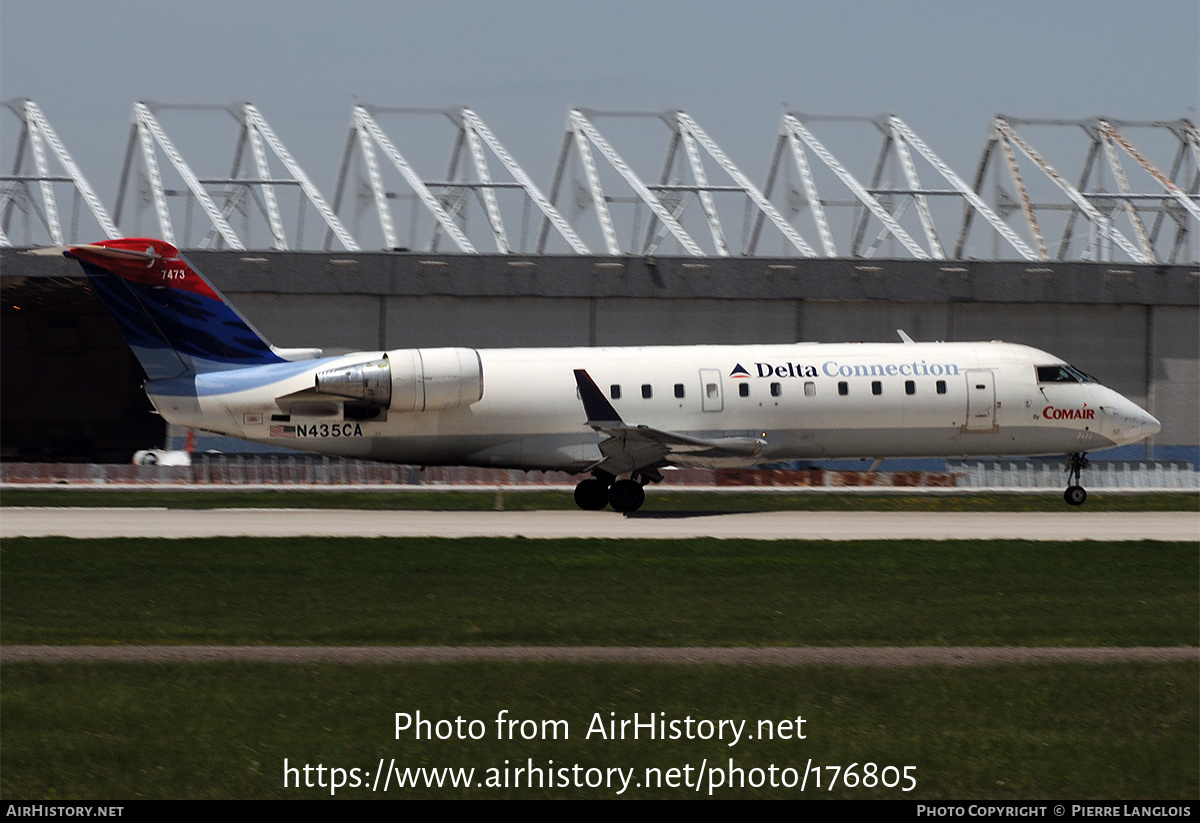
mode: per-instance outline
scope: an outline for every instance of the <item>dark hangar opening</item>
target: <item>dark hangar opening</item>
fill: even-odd
[[[145,376],[112,319],[84,279],[62,277],[4,277],[0,285],[0,458],[7,462],[129,462],[137,449],[161,446],[165,438],[165,422],[154,412],[141,387]]]

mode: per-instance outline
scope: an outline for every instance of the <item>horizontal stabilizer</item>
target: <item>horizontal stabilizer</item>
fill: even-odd
[[[95,256],[113,259],[146,261],[149,266],[153,261],[162,257],[153,246],[149,246],[144,250],[108,246],[97,244],[86,244],[81,246],[73,247],[69,251],[85,252]]]

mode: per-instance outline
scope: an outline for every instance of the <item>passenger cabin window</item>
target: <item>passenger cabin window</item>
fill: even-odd
[[[840,396],[844,396],[848,395],[849,391],[848,382],[844,381],[839,381],[838,386],[838,393]]]
[[[685,387],[683,383],[678,383],[674,385],[674,396],[677,398],[685,398]]]
[[[748,383],[743,382],[739,384],[739,396],[744,397],[749,397],[750,393],[750,387]]]
[[[770,393],[772,397],[777,397],[781,396],[782,392],[782,384],[778,382],[773,382],[770,386]]]
[[[882,394],[882,381],[872,381],[872,395],[878,396]]]
[[[907,395],[914,395],[916,391],[916,386],[915,381],[909,380],[905,382],[905,391]]]
[[[812,397],[816,395],[816,386],[815,382],[811,381],[806,381],[804,385],[804,392],[805,396]]]
[[[610,395],[613,400],[620,399],[621,395],[621,388],[619,384],[614,384],[610,386]]]
[[[719,396],[719,391],[717,383],[705,383],[705,389],[707,397],[715,399]]]
[[[644,399],[650,399],[652,396],[652,388],[650,384],[643,384],[641,388],[641,394]]]
[[[946,394],[947,390],[947,386],[946,381],[942,380],[936,381],[936,391],[938,395]]]

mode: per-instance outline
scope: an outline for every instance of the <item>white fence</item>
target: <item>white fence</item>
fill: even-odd
[[[292,456],[203,454],[193,456],[191,466],[111,464],[0,463],[0,483],[10,487],[33,485],[102,486],[142,485],[195,486],[345,486],[364,487],[395,486],[444,488],[449,486],[572,487],[580,478],[564,473],[461,467],[421,467],[325,457],[300,459]],[[664,488],[703,487],[772,489],[876,489],[1053,490],[1066,488],[1067,468],[1065,461],[975,460],[947,462],[946,471],[837,471],[817,469],[677,470],[667,472]],[[1083,485],[1090,490],[1153,491],[1200,490],[1200,473],[1190,461],[1093,461],[1083,475]]]
[[[1081,477],[1084,487],[1093,490],[1200,490],[1200,474],[1191,463],[1183,461],[1143,461],[1092,461]],[[992,461],[965,461],[948,463],[948,469],[960,476],[959,487],[986,489],[1048,489],[1065,488],[1067,477],[1067,462],[1003,460]]]

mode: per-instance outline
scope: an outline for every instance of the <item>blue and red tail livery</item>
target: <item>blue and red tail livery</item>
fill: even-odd
[[[166,379],[191,374],[284,362],[269,344],[171,244],[157,239],[125,238],[70,248],[65,255],[79,261],[97,292],[117,322],[150,380]]]

